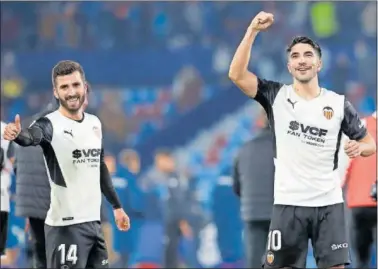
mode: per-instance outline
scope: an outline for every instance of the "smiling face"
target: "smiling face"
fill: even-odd
[[[312,79],[317,78],[317,73],[321,70],[322,64],[319,53],[315,49],[312,45],[305,43],[298,43],[293,45],[288,53],[288,62],[287,66],[289,71],[292,75],[294,79],[301,83],[309,83]]]
[[[71,114],[77,113],[81,108],[86,98],[87,87],[79,71],[72,72],[73,73],[56,77],[55,82],[54,95],[59,101],[61,106]]]

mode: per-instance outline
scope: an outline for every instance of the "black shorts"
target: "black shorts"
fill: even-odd
[[[264,268],[280,268],[284,267],[301,268],[305,268],[307,256],[309,238],[311,240],[314,251],[314,256],[318,268],[330,268],[337,265],[346,265],[350,263],[349,247],[344,203],[321,207],[306,207],[282,205],[274,205],[267,243],[267,249],[263,259]]]
[[[5,253],[6,245],[8,230],[8,223],[9,213],[4,211],[1,211],[0,214],[0,255],[6,254]]]
[[[100,221],[96,222],[90,222],[64,226],[50,226],[45,224],[46,252],[47,268],[57,268],[61,269],[78,268],[108,268],[108,256]]]

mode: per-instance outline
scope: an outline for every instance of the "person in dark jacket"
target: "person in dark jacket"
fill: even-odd
[[[165,234],[167,238],[167,242],[165,246],[165,268],[177,268],[179,265],[178,251],[179,245],[183,239],[193,242],[193,248],[187,251],[191,251],[184,259],[187,264],[191,267],[198,267],[198,262],[192,253],[196,253],[195,249],[198,244],[198,232],[201,225],[202,214],[200,213],[199,204],[196,198],[196,179],[189,177],[178,171],[175,159],[169,149],[161,149],[156,152],[155,159],[155,166],[160,173],[161,181],[161,198],[163,203]]]
[[[243,145],[238,154],[235,161],[233,177],[233,186],[235,193],[241,198],[241,216],[244,222],[245,249],[247,268],[259,268],[262,264],[262,258],[264,254],[269,231],[270,220],[273,204],[274,176],[274,144],[271,132],[267,123],[265,112],[262,111],[257,121],[262,128],[256,136],[250,141]]]
[[[50,187],[44,161],[42,149],[39,147],[16,147],[15,154],[16,158],[14,168],[16,176],[16,215],[27,218],[30,234],[32,239],[33,265],[34,268],[46,268],[45,242],[44,233],[44,223],[46,215],[50,205]],[[47,107],[44,111],[35,115],[21,124],[28,127],[33,121],[50,113],[57,108],[57,104],[54,99]]]
[[[243,227],[243,223],[239,213],[240,205],[240,199],[233,192],[232,187],[232,164],[223,168],[212,192],[211,200],[212,204],[211,208],[212,212],[213,221],[217,229],[217,243],[222,262],[222,268],[234,268],[241,267],[242,264],[238,264],[243,260],[243,254],[244,254],[242,233]]]
[[[135,252],[139,235],[140,227],[143,221],[143,193],[139,185],[140,159],[138,153],[130,149],[124,149],[120,154],[119,165],[115,156],[109,152],[106,153],[104,159],[112,179],[114,187],[119,197],[124,208],[128,212],[128,216],[133,220],[133,225],[127,233],[121,232],[119,231],[114,222],[113,233],[112,248],[109,249],[119,254],[117,265],[122,268],[126,267],[129,268],[134,267],[135,257]],[[113,264],[114,268],[117,264]]]

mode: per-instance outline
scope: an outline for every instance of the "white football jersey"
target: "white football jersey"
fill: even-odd
[[[43,150],[45,162],[51,187],[51,202],[45,223],[51,226],[64,226],[74,224],[100,220],[101,196],[102,198],[100,183],[100,159],[102,147],[102,137],[101,122],[96,116],[86,113],[82,121],[75,121],[64,116],[57,110],[36,121],[30,128],[41,128],[43,135],[40,145]]]
[[[10,210],[10,195],[9,191],[11,184],[12,165],[8,157],[8,152],[10,144],[10,142],[9,141],[4,139],[3,136],[5,128],[7,124],[3,122],[1,122],[1,148],[3,149],[4,153],[4,166],[1,172],[1,211],[5,212],[9,212]]]
[[[319,96],[311,100],[306,100],[297,95],[292,85],[284,85],[280,83],[258,79],[258,91],[255,98],[266,110],[270,124],[274,134],[276,149],[274,203],[287,205],[317,207],[330,205],[343,202],[340,174],[338,164],[339,151],[342,150],[341,142],[343,132],[351,139],[358,140],[364,137],[367,132],[356,112],[350,103],[343,96],[329,90],[322,88]]]

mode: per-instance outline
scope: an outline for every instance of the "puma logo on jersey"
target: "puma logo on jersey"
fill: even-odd
[[[64,134],[68,134],[69,135],[73,138],[73,134],[71,129],[70,131],[65,130],[64,129]]]
[[[288,98],[287,101],[291,104],[293,109],[294,109],[295,104],[299,101],[296,101],[294,102],[289,99],[291,98]]]

